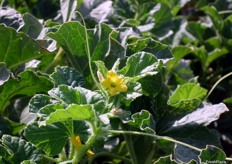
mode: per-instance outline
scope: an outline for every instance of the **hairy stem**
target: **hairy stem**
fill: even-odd
[[[208,93],[208,94],[205,99],[206,101],[210,95],[219,83],[228,77],[232,75],[232,72],[229,73],[225,75],[216,82]]]
[[[81,18],[81,19],[83,23],[85,35],[86,45],[86,50],[88,58],[88,63],[91,75],[94,82],[97,87],[101,90],[105,97],[107,97],[107,94],[103,88],[99,83],[94,74],[91,61],[91,56],[89,44],[88,35],[87,31],[86,24],[83,17],[81,13],[77,12]]]
[[[163,139],[173,142],[174,142],[183,146],[190,148],[199,152],[203,151],[202,150],[198,148],[188,144],[174,139],[170,137],[164,136],[160,136],[153,134],[146,133],[134,131],[127,131],[111,130],[107,130],[107,132],[118,134],[125,134],[123,135],[127,134],[138,135],[148,136],[150,137]]]

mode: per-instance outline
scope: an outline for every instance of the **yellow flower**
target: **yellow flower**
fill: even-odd
[[[108,92],[111,96],[113,96],[117,94],[119,92],[126,92],[128,88],[127,87],[124,83],[124,82],[123,78],[117,75],[114,71],[111,70],[107,72],[107,74],[106,78],[100,81],[103,86]]]
[[[70,137],[71,142],[75,147],[77,151],[80,151],[82,149],[83,145],[81,142],[80,136],[74,136]],[[89,158],[93,156],[95,154],[90,150],[88,150],[86,154]]]

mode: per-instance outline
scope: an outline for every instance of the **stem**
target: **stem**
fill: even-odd
[[[73,160],[73,164],[76,164],[80,162],[83,157],[84,157],[86,153],[90,148],[95,141],[98,135],[98,133],[94,134],[92,134],[85,144],[80,151],[77,152],[76,150],[75,155]]]
[[[49,72],[51,69],[55,67],[62,58],[64,54],[64,50],[60,47],[55,57],[50,65],[46,68],[45,72]]]
[[[68,158],[69,160],[73,159],[75,152],[75,147],[70,141],[70,153]]]
[[[66,152],[65,151],[65,147],[64,147],[59,155],[59,158],[63,161],[67,160]]]
[[[42,156],[41,154],[41,156],[50,161],[55,163],[59,163],[61,161],[58,161],[58,160],[43,154]]]
[[[101,130],[101,127],[97,128],[96,127],[94,123],[94,121],[90,121],[91,126],[92,128],[92,132],[93,130],[92,134],[87,141],[80,151],[77,152],[76,150],[75,153],[73,160],[73,164],[75,164],[79,163],[81,159],[85,156],[86,152],[90,149],[92,145],[95,141],[99,134]]]
[[[225,79],[226,78],[232,75],[232,72],[229,73],[225,75],[216,82],[208,93],[208,94],[205,99],[205,100],[208,99],[208,98],[213,91],[219,83]]]
[[[225,11],[221,11],[217,12],[221,15],[224,14],[231,14],[232,12],[231,10],[223,10]]]
[[[232,161],[232,158],[226,158],[227,161]]]
[[[82,15],[82,14],[77,11],[77,12],[81,18],[81,19],[83,23],[85,35],[86,44],[86,48],[88,59],[88,63],[91,75],[94,82],[100,90],[101,90],[105,97],[107,97],[107,94],[103,88],[98,82],[93,72],[93,70],[91,62],[91,56],[89,44],[88,35],[87,31],[86,24]]]
[[[159,138],[164,139],[169,141],[174,142],[186,147],[190,148],[199,152],[203,151],[202,150],[198,148],[193,146],[180,141],[178,141],[170,137],[164,136],[160,136],[153,134],[146,133],[134,131],[125,131],[111,130],[107,130],[107,132],[109,132],[117,134],[125,134],[140,135],[147,136],[155,138]]]

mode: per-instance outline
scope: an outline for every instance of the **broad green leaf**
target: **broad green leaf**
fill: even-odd
[[[177,121],[174,122],[176,123],[172,126],[178,126],[187,124],[192,123],[196,123],[202,125],[207,126],[212,122],[218,120],[221,114],[229,110],[226,106],[225,104],[221,103],[219,104],[212,105],[210,104],[206,104],[202,107],[185,116],[179,120]]]
[[[205,149],[204,148],[199,156],[200,159],[202,163],[206,162],[207,163],[215,162],[216,160],[216,163],[226,163],[226,155],[223,151],[223,150],[212,145],[207,145]]]
[[[170,7],[172,11],[172,12],[174,15],[178,14],[179,10],[182,9],[182,8],[185,4],[189,2],[188,0],[171,0],[173,1],[167,0],[156,0],[157,2],[164,3]]]
[[[141,112],[136,113],[131,116],[132,119],[128,121],[124,121],[124,123],[126,123],[137,128],[150,133],[154,133],[155,124],[155,120],[154,122],[152,115],[149,112],[145,110],[141,110]]]
[[[152,159],[154,155],[155,151],[155,142],[154,138],[145,136],[135,135],[131,135],[128,134],[123,136],[125,137],[132,161],[132,163],[137,164],[148,163],[152,163]],[[143,124],[142,118],[139,118],[139,117],[139,113],[135,114],[135,116],[134,120],[131,121],[132,126],[128,124],[123,124],[122,126],[123,130],[138,131],[140,131],[140,127],[146,131],[150,131],[149,132],[153,133],[155,132],[148,127],[146,127],[148,125],[151,120],[151,118],[149,115],[148,117],[146,116],[148,112],[141,112],[140,114],[145,114],[140,116],[142,116],[145,122]],[[145,126],[146,128],[144,129],[144,128]]]
[[[173,69],[172,67],[172,73],[175,78],[175,80],[173,78],[172,82],[170,79],[170,83],[172,84],[174,80],[175,82],[176,80],[177,84],[181,84],[180,85],[187,83],[190,80],[194,78],[194,75],[192,70],[190,66],[191,62],[190,60],[181,59],[178,63],[178,65],[177,63]]]
[[[157,11],[155,12],[153,11],[154,14],[152,15],[155,20],[155,25],[153,29],[151,31],[153,34],[159,38],[159,40],[163,40],[163,39],[168,37],[172,32],[171,29],[173,25],[172,19],[173,15],[171,12],[171,8],[165,4],[164,3],[160,3],[156,5],[155,8]]]
[[[169,136],[177,140],[191,145],[198,148],[203,149],[209,144],[212,145],[219,146],[220,148],[220,143],[218,134],[212,130],[211,130],[206,127],[201,126],[193,123],[189,123],[191,124],[188,124],[176,127],[172,127],[168,129],[165,133],[159,134],[165,136]],[[199,156],[200,152],[197,151],[187,147],[177,144],[177,146],[174,153],[174,159],[181,162],[186,163],[192,161],[190,160],[195,160],[199,162],[198,154]]]
[[[171,155],[167,155],[169,156],[160,157],[154,164],[179,164],[173,160]]]
[[[191,83],[187,83],[185,84],[177,87],[177,88],[171,96],[168,101],[168,104],[176,108],[178,108],[184,110],[183,112],[186,111],[190,111],[196,108],[200,105],[202,99],[206,96],[207,92],[207,90],[201,87],[197,84]]]
[[[52,124],[50,123],[65,121],[69,119],[76,120],[90,121],[95,119],[95,114],[92,106],[88,105],[81,105],[73,104],[69,106],[64,110],[56,110],[55,112],[51,113],[49,117],[47,118],[46,123],[47,124]]]
[[[44,120],[46,118],[52,113],[56,111],[57,110],[63,110],[65,109],[65,105],[63,104],[51,104],[47,105],[41,108],[38,112],[38,113],[40,117],[40,119]],[[41,123],[39,122],[38,122],[39,124]]]
[[[10,163],[13,163],[13,156],[14,156],[13,152],[2,145],[0,145],[0,157],[1,157]],[[1,159],[0,161],[1,163]]]
[[[0,63],[0,86],[4,84],[10,77],[10,71],[7,69],[5,64]]]
[[[64,85],[59,85],[58,87],[53,89],[48,92],[51,97],[56,99],[62,102],[63,103],[68,105],[69,104],[75,103],[76,104],[82,104],[86,102],[83,102],[83,97],[79,91],[74,88],[70,86]]]
[[[142,96],[142,88],[140,83],[136,82],[130,82],[128,83],[127,84],[128,90],[125,94],[125,96],[122,101],[129,107],[131,102],[135,100],[137,98],[141,96]]]
[[[174,58],[171,60],[169,60],[166,64],[167,75],[170,75],[167,73],[170,73],[177,64],[178,66],[178,63],[183,57],[187,55],[193,51],[190,47],[186,46],[176,46],[172,49],[172,53]]]
[[[222,32],[223,37],[230,39],[232,36],[232,31],[231,33],[230,28],[232,24],[232,15],[228,16],[224,21],[224,24]]]
[[[36,113],[43,107],[47,105],[52,103],[52,101],[50,97],[46,95],[40,94],[35,94],[37,95],[33,96],[29,103],[29,112],[32,113]]]
[[[29,125],[28,125],[26,129],[25,130],[24,135],[28,141],[29,141],[35,145],[37,147],[43,150],[49,155],[55,155],[61,152],[67,141],[69,136],[68,131],[64,125],[60,123],[52,124],[44,126],[39,127],[38,124],[34,123]]]
[[[99,72],[100,70],[100,73],[104,76],[102,77],[106,77],[108,70],[106,67],[104,62],[102,61],[96,61],[93,63],[95,63],[98,69]],[[98,79],[100,82],[99,76]]]
[[[11,158],[12,163],[17,163],[21,162],[25,160],[29,160],[33,161],[37,163],[42,163],[42,158],[39,156],[40,150],[35,147],[30,143],[26,142],[24,139],[20,139],[20,138],[7,135],[3,135],[2,140],[2,144],[12,153],[13,157],[12,160]]]
[[[104,103],[103,100],[103,96],[102,96],[96,92],[91,91],[81,87],[77,87],[73,88],[74,87],[63,85],[61,85],[57,87],[59,88],[55,88],[49,91],[50,96],[58,100],[67,105],[70,104],[93,104],[96,110],[98,111],[103,108]]]
[[[217,10],[214,6],[206,6],[202,8],[203,11],[207,14],[208,14],[213,23],[213,25],[214,25],[216,29],[221,30],[221,29],[223,26],[223,22],[221,17]]]
[[[162,67],[162,62],[159,62],[154,55],[144,52],[139,52],[129,57],[127,61],[126,66],[120,70],[119,69],[119,73],[125,76],[130,77],[134,80],[132,81],[137,81],[142,78],[148,76],[156,75],[161,69]]]
[[[155,141],[157,147],[156,148],[156,152],[155,156],[159,158],[161,156],[168,155],[173,153],[175,147],[175,143],[162,138],[157,138]],[[158,153],[161,151],[163,153]]]
[[[71,62],[77,62],[78,67],[78,71],[82,72],[83,71],[87,68],[87,62],[88,64],[86,45],[85,31],[85,27],[78,22],[67,22],[69,23],[64,23],[59,29],[57,32],[53,33],[49,33],[48,36],[56,40],[62,47],[69,56],[69,57],[74,56],[78,57],[77,61],[74,57],[74,61]],[[88,36],[90,52],[92,61],[101,60],[103,60],[109,55],[111,46],[113,40],[112,39],[116,38],[117,34],[116,32],[111,29],[108,25],[104,24],[100,24],[99,26],[96,26],[95,30],[88,30]]]
[[[84,86],[85,82],[85,80],[82,74],[74,69],[74,68],[69,67],[65,66],[61,67],[56,67],[55,70],[50,76],[53,80],[56,88],[57,87],[60,85],[65,84],[73,87],[80,86]]]
[[[39,58],[45,55],[49,55],[49,52],[41,47],[38,43],[29,37],[25,34],[21,32],[17,33],[14,29],[7,27],[1,24],[0,27],[0,38],[4,39],[1,39],[0,50],[0,62],[4,62],[9,69],[11,69],[15,68],[20,65],[32,60],[33,59]]]
[[[54,33],[48,33],[48,36],[57,41],[60,46],[61,44],[61,46],[67,54],[72,60],[76,60],[75,59],[70,57],[74,56],[77,56],[78,58],[78,71],[79,71],[83,70],[80,68],[85,68],[87,63],[86,47],[85,32],[84,26],[83,26],[78,22],[68,22],[68,23],[61,24],[63,25]],[[71,61],[74,62],[76,61]]]
[[[206,66],[205,65],[208,55],[206,50],[205,47],[202,46],[198,48],[194,48],[194,52],[193,52],[195,56],[199,59],[202,65],[202,66]]]
[[[168,46],[161,43],[150,38],[134,38],[132,43],[129,43],[127,47],[127,54],[133,54],[137,52],[142,51],[148,52],[153,54],[156,58],[161,59],[167,59],[165,60],[172,58],[172,54],[169,49]]]
[[[9,125],[7,120],[1,117],[0,118],[0,134],[10,134],[12,131],[11,127]]]
[[[189,24],[188,22],[187,29],[188,31],[202,43],[204,40],[204,34],[206,31],[206,27],[201,25],[200,23],[194,22],[190,22]]]
[[[140,85],[141,83],[143,95],[155,97],[158,94],[162,88],[163,84],[163,78],[161,73],[156,74],[158,75],[152,76],[147,76],[143,78],[140,80],[139,81]]]
[[[30,36],[31,38],[36,39],[37,39],[41,32],[43,28],[42,24],[41,24],[37,18],[32,15],[28,13],[25,13],[23,16],[24,24],[20,30],[21,31]]]
[[[103,110],[105,106],[104,105],[105,101],[104,103],[105,98],[100,94],[96,92],[92,91],[89,90],[81,87],[77,87],[74,89],[77,89],[80,93],[82,96],[83,102],[80,104],[88,104],[93,105],[96,112],[102,111]]]
[[[10,79],[2,86],[0,86],[0,112],[3,111],[9,104],[12,97],[19,95],[24,95],[31,96],[35,94],[36,93],[46,92],[53,87],[53,86],[52,82],[45,77],[41,76],[38,75],[31,71],[26,71],[19,74],[19,79]]]
[[[19,164],[36,164],[36,163],[29,160],[24,160],[24,161]]]
[[[61,14],[62,14],[63,22],[65,22],[70,21],[74,13],[77,6],[77,4],[78,2],[74,0],[60,0]]]
[[[210,52],[207,58],[205,65],[206,68],[208,68],[210,64],[220,57],[221,57],[225,55],[229,52],[226,48],[218,49],[216,48],[214,51]]]

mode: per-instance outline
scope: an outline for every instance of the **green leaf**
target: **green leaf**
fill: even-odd
[[[191,145],[200,149],[204,149],[208,144],[218,146],[220,147],[220,143],[218,134],[214,131],[209,129],[206,127],[198,125],[193,123],[188,124],[176,127],[172,127],[170,128],[160,135],[167,136],[169,136],[177,140]],[[174,153],[174,159],[181,162],[186,163],[192,161],[190,160],[195,160],[199,162],[198,154],[199,156],[200,152],[197,151],[187,147],[177,144],[177,146]]]
[[[0,134],[9,134],[13,131],[12,130],[8,123],[8,120],[4,119],[5,118],[0,117]]]
[[[228,50],[224,48],[220,49],[216,48],[216,49],[213,50],[215,51],[210,52],[207,58],[205,65],[206,68],[208,68],[210,64],[220,57],[224,56],[225,55],[229,52]]]
[[[40,76],[31,71],[26,71],[19,74],[19,79],[11,79],[6,82],[3,86],[0,86],[0,112],[3,111],[9,104],[12,97],[19,95],[24,95],[31,96],[35,94],[36,93],[46,92],[53,87],[53,85],[51,81],[46,78],[42,76]]]
[[[190,80],[194,78],[194,75],[192,70],[190,66],[191,62],[192,61],[188,60],[183,59],[179,61],[177,65],[173,68],[172,67],[173,71],[172,73],[175,78],[175,80],[177,83],[178,84],[184,84],[188,82]]]
[[[0,157],[1,157],[10,163],[13,163],[13,161],[12,161],[14,154],[13,156],[13,152],[10,151],[12,150],[10,150],[5,147],[1,145],[0,146]],[[1,163],[1,159],[0,161]],[[11,160],[12,162],[10,162]]]
[[[213,25],[214,25],[216,29],[221,30],[223,26],[223,22],[221,17],[217,10],[214,6],[206,6],[202,8],[203,11],[207,14],[208,14],[213,23]]]
[[[131,116],[132,119],[128,121],[124,121],[124,123],[126,123],[137,128],[150,133],[154,133],[155,124],[155,120],[154,122],[152,115],[149,112],[145,110],[141,110],[141,112],[136,113]]]
[[[6,27],[2,24],[0,26],[0,38],[4,39],[1,39],[0,50],[0,61],[5,63],[8,68],[10,69],[15,68],[20,65],[32,60],[33,59],[39,58],[45,55],[48,55],[49,53],[48,51],[44,49],[36,42],[30,38],[25,34],[21,32],[17,33],[14,29]]]
[[[42,120],[48,117],[49,115],[57,110],[60,110],[65,109],[65,105],[63,104],[50,104],[48,105],[47,105],[41,108],[38,113],[40,117],[41,119],[42,117]],[[41,123],[39,122],[38,122],[39,124]]]
[[[106,67],[104,62],[102,61],[96,61],[93,63],[95,63],[98,69],[99,72],[100,70],[100,73],[104,76],[102,77],[106,77],[108,70]],[[99,78],[99,80],[100,80],[100,79]]]
[[[206,162],[207,163],[212,163],[210,162],[219,163],[226,163],[226,154],[221,149],[216,147],[212,145],[207,145],[205,149],[204,148],[199,156],[199,159],[200,157],[202,163]]]
[[[172,126],[178,126],[187,124],[191,123],[195,123],[200,124],[206,126],[207,126],[212,122],[218,120],[221,114],[229,110],[226,106],[225,104],[221,103],[219,104],[212,105],[210,104],[206,104],[202,107],[185,116],[179,120],[177,121],[174,122],[176,123]]]
[[[52,104],[52,101],[50,97],[46,95],[40,94],[35,94],[37,95],[33,96],[29,103],[29,112],[32,113],[36,113],[43,107],[49,104]]]
[[[124,136],[126,140],[130,155],[132,159],[132,163],[137,164],[148,163],[152,163],[152,159],[154,155],[155,151],[155,142],[154,138],[145,136],[135,135],[131,135],[127,134],[129,135],[124,135]],[[140,131],[140,129],[145,129],[143,130],[147,131],[151,133],[155,133],[154,132],[150,127],[147,127],[152,125],[150,125],[151,119],[150,115],[147,111],[143,111],[134,115],[134,119],[128,122],[133,125],[132,126],[128,124],[122,124],[122,126],[123,130],[127,131],[128,130],[136,131]],[[139,118],[141,116],[144,118]],[[143,122],[144,120],[144,124]]]
[[[88,104],[93,105],[96,112],[102,111],[103,110],[105,106],[103,105],[105,105],[104,98],[102,95],[96,92],[92,91],[89,90],[81,87],[77,87],[74,89],[77,89],[80,93],[82,96],[83,102],[80,104]]]
[[[130,77],[134,80],[132,81],[137,81],[142,78],[148,76],[156,75],[161,69],[162,67],[162,62],[159,62],[154,55],[144,52],[139,52],[129,57],[127,61],[126,66],[120,70],[119,69],[119,73],[125,76]]]
[[[69,104],[75,103],[76,104],[80,104],[84,103],[83,100],[83,98],[80,92],[74,88],[70,86],[64,85],[59,85],[58,87],[53,89],[48,92],[51,97],[56,99],[62,102],[63,103],[68,105]]]
[[[129,82],[128,84],[127,82],[128,91],[124,94],[126,95],[123,99],[122,101],[126,104],[125,105],[129,107],[130,103],[136,99],[137,98],[141,96],[142,96],[142,88],[140,83],[136,82]]]
[[[140,51],[143,51],[151,53],[159,59],[168,59],[172,58],[172,54],[169,49],[168,46],[161,43],[157,41],[150,38],[133,38],[133,42],[128,44],[127,49],[127,54],[133,54]]]
[[[4,84],[10,77],[10,71],[7,69],[5,64],[0,63],[0,86]]]
[[[69,106],[64,110],[56,110],[55,112],[51,113],[47,120],[46,119],[46,124],[52,124],[50,123],[65,121],[69,119],[75,120],[79,120],[90,121],[95,119],[95,114],[92,106],[88,105],[79,105],[73,104]]]
[[[74,88],[69,86],[63,85],[61,85],[57,87],[59,88],[55,88],[49,91],[50,96],[58,100],[67,105],[70,104],[93,104],[97,111],[98,111],[103,108],[104,103],[103,100],[103,96],[102,96],[96,92],[91,91],[81,87],[76,87]]]
[[[42,157],[41,159],[40,154],[39,156],[40,150],[36,148],[30,143],[26,142],[24,139],[20,139],[20,138],[7,135],[3,135],[2,140],[2,144],[6,147],[9,152],[10,150],[13,156],[11,160],[13,163],[17,163],[21,162],[25,160],[29,160],[33,161],[37,163],[41,163]]]
[[[37,39],[41,32],[43,28],[43,26],[39,21],[37,18],[32,15],[28,13],[25,13],[23,16],[24,24],[20,30],[21,31],[28,35],[29,36],[34,39]]]
[[[188,22],[187,29],[188,31],[202,43],[204,40],[204,34],[206,31],[206,27],[201,25],[200,23],[194,22],[190,22],[189,24]]]
[[[207,90],[203,88],[196,84],[192,83],[187,83],[185,84],[177,87],[177,88],[171,96],[168,101],[168,105],[170,105],[176,108],[178,108],[184,110],[183,112],[191,111],[192,110],[196,108],[200,105],[201,101],[206,95],[207,94]]]
[[[69,23],[64,23],[59,29],[57,32],[53,33],[49,33],[48,36],[56,40],[61,46],[69,56],[72,60],[72,57],[70,56],[74,56],[78,57],[77,61],[71,61],[74,62],[78,62],[78,71],[83,72],[87,67],[87,63],[88,63],[86,47],[85,31],[85,27],[83,26],[78,22],[67,22]],[[95,30],[88,30],[88,35],[90,52],[92,61],[101,60],[105,61],[103,60],[113,51],[110,51],[111,45],[115,42],[114,39],[117,35],[117,33],[111,29],[108,25],[104,24],[100,24],[99,26],[96,26]]]
[[[24,135],[28,141],[29,141],[35,145],[37,147],[43,150],[49,155],[55,155],[61,152],[66,143],[67,143],[68,139],[69,136],[68,131],[64,125],[60,123],[52,124],[45,126],[43,126],[39,127],[38,124],[34,123],[29,125],[28,125],[26,129],[25,130]]]
[[[50,76],[53,80],[55,85],[55,87],[57,87],[62,84],[66,84],[66,85],[74,87],[79,86],[84,86],[85,84],[85,80],[82,74],[74,69],[74,68],[69,67],[65,66],[61,67],[56,67],[55,70]]]
[[[154,164],[167,164],[165,163],[172,164],[179,164],[173,160],[171,155],[167,155],[169,156],[160,157]]]
[[[171,29],[173,25],[172,19],[173,15],[171,12],[171,8],[165,4],[164,3],[160,3],[156,5],[155,8],[157,11],[152,15],[155,20],[155,27],[150,31],[156,36],[160,39],[158,40],[162,40],[167,37],[172,33]]]
[[[162,88],[163,84],[163,80],[162,75],[163,74],[159,73],[154,76],[147,76],[143,78],[140,80],[139,81],[140,85],[141,83],[143,95],[155,97],[159,93]]]

